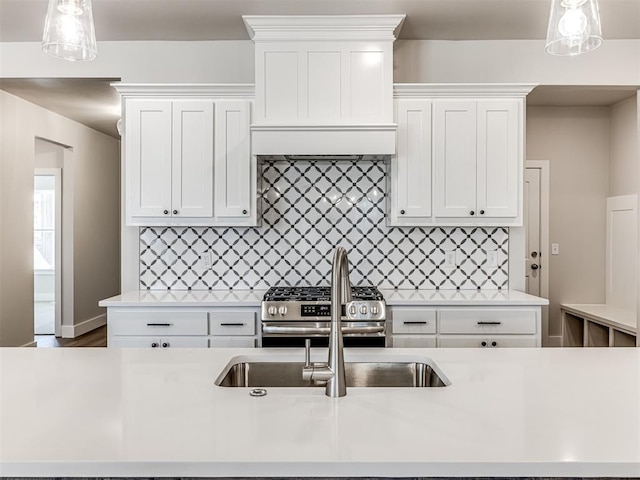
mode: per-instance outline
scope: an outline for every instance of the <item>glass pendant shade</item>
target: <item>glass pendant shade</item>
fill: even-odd
[[[91,0],[49,0],[48,12],[46,17],[42,45],[42,50],[51,55],[71,61],[84,61],[93,60],[97,55],[97,50],[91,4]]]
[[[602,42],[601,26],[597,0],[552,0],[545,50],[552,55],[572,56],[588,52],[600,46]]]

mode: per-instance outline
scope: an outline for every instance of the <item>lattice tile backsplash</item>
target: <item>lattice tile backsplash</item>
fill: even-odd
[[[414,227],[387,227],[385,223],[385,184],[386,164],[382,161],[269,161],[261,162],[262,187],[260,194],[262,225],[258,227],[149,227],[140,229],[140,288],[156,290],[187,290],[267,288],[278,285],[329,285],[334,246],[341,245],[347,249],[350,263],[350,277],[353,284],[371,284],[383,288],[495,289],[508,287],[508,228]],[[458,267],[445,268],[445,252],[456,250]],[[486,251],[497,250],[498,267],[487,267]],[[212,269],[204,269],[200,257],[204,251],[212,254]]]

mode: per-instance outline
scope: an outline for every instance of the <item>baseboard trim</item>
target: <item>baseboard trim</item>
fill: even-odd
[[[549,336],[548,339],[548,343],[544,346],[547,347],[562,347],[562,336]]]
[[[25,347],[37,347],[37,342],[35,341],[33,341],[26,344],[20,346],[22,347],[20,348]]]
[[[61,328],[61,338],[75,338],[89,332],[102,326],[107,324],[107,319],[106,312],[102,314],[74,325],[63,325]]]

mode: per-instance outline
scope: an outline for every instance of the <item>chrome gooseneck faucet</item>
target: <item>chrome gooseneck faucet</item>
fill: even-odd
[[[341,397],[346,395],[346,386],[342,331],[341,327],[342,307],[345,303],[347,310],[352,299],[347,252],[343,247],[337,247],[335,251],[332,265],[331,296],[331,324],[330,328],[328,360],[327,364],[312,364],[309,360],[309,343],[307,343],[306,361],[303,370],[303,378],[312,380],[327,381],[326,388],[326,395],[330,397]]]

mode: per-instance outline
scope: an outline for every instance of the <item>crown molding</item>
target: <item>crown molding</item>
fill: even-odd
[[[526,97],[538,84],[437,84],[399,83],[394,85],[393,89],[395,98],[423,96],[434,97],[491,97],[495,98],[506,97]]]
[[[112,83],[111,85],[124,97],[132,96],[141,97],[149,96],[156,97],[186,98],[191,97],[226,98],[253,99],[255,95],[255,88],[253,84],[136,84]]]
[[[249,36],[254,42],[271,41],[339,41],[343,40],[356,41],[360,40],[375,41],[395,41],[401,29],[406,15],[340,15],[278,16],[244,15],[243,20]]]

